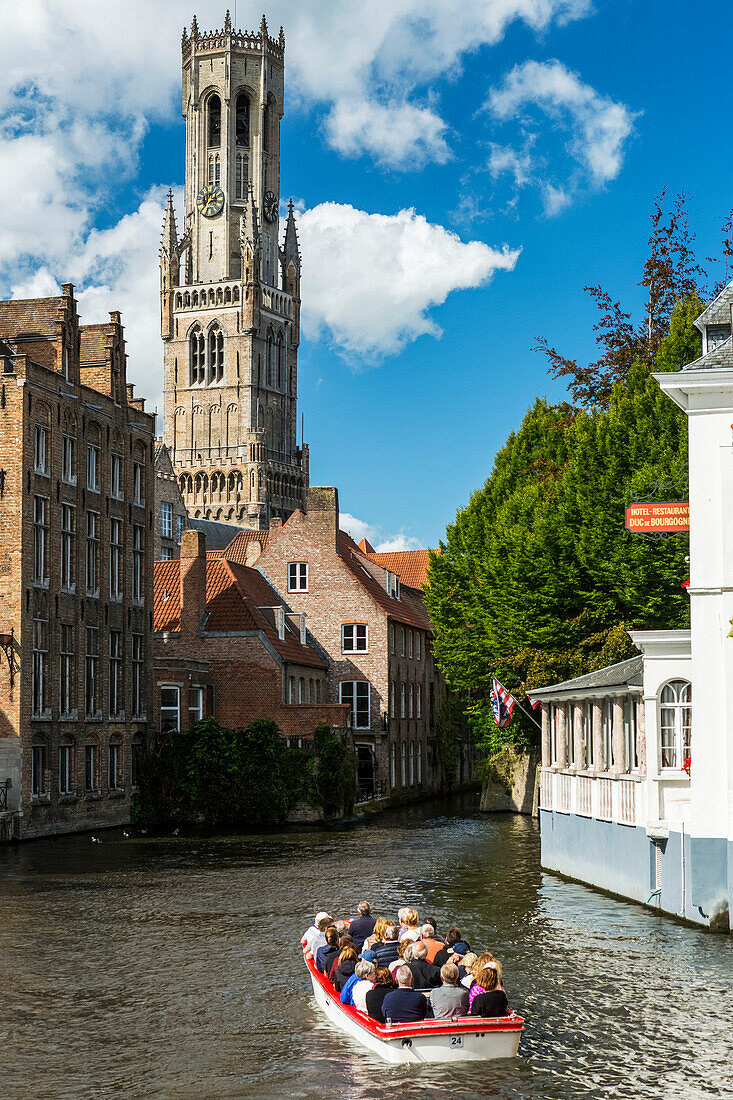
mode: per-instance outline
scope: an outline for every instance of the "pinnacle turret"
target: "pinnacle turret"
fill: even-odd
[[[268,30],[266,16],[263,12],[260,29],[264,43],[266,41],[268,34]]]
[[[284,241],[284,245],[281,256],[283,266],[284,270],[290,262],[294,262],[297,270],[300,270],[301,259],[299,251],[299,246],[296,223],[294,213],[294,208],[292,199],[290,199],[288,205],[288,216],[286,222]]]
[[[232,27],[231,16],[230,11],[231,10],[227,9],[225,17],[224,29],[225,33],[231,33]]]
[[[164,218],[161,242],[161,255],[164,251],[170,261],[178,258],[179,242],[175,214],[172,189],[169,189],[166,209]]]

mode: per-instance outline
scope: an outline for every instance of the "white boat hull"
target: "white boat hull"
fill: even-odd
[[[400,1024],[384,1027],[350,1007],[341,1004],[338,994],[314,968],[311,960],[306,960],[312,982],[315,1001],[333,1023],[386,1061],[392,1063],[428,1063],[509,1058],[516,1057],[523,1027],[522,1018],[514,1016],[494,1021],[467,1017],[456,1020],[432,1020],[415,1024]]]

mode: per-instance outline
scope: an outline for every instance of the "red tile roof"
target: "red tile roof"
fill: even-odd
[[[247,564],[247,552],[251,544],[257,541],[260,542],[262,552],[266,549],[270,535],[269,531],[244,529],[234,537],[225,550],[225,556],[229,560],[243,565]]]
[[[431,630],[431,623],[420,593],[416,590],[401,586],[399,599],[389,595],[386,589],[368,569],[365,562],[370,560],[368,556],[362,554],[357,545],[346,532],[339,531],[337,537],[337,550],[345,564],[366,590],[391,618],[399,622],[425,630]]]
[[[204,633],[221,632],[262,631],[283,660],[313,667],[324,668],[325,664],[309,644],[301,645],[298,629],[286,619],[284,640],[280,638],[274,623],[260,608],[281,606],[282,602],[274,590],[257,570],[219,558],[210,557],[207,553],[206,578],[206,593],[207,617],[204,623]],[[155,632],[180,630],[180,561],[174,560],[154,562],[154,628]]]
[[[401,583],[417,589],[423,589],[427,581],[427,573],[430,550],[426,549],[419,550],[388,552],[365,551],[365,556],[375,563],[395,574],[400,578]]]

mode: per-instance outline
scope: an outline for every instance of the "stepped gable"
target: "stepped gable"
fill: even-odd
[[[365,538],[360,542],[359,547],[363,554],[376,564],[398,576],[402,584],[420,590],[424,588],[427,582],[430,549],[425,549],[406,551],[382,552],[375,552]]]
[[[263,609],[283,606],[279,596],[259,572],[246,566],[230,562],[221,557],[210,557],[207,551],[206,568],[206,616],[203,626],[203,634],[261,631],[284,661],[323,669],[325,664],[310,646],[301,644],[298,630],[285,617],[285,637],[281,639],[274,624]],[[176,632],[180,630],[180,560],[154,562],[154,632]]]
[[[59,296],[53,298],[0,300],[0,332],[4,338],[11,339],[15,336],[57,335],[57,323],[61,318],[65,300]]]
[[[108,340],[110,325],[106,324],[88,325],[80,326],[80,364],[84,364],[105,362],[107,357]]]
[[[367,556],[363,554],[352,538],[344,530],[337,533],[337,551],[347,567],[369,594],[393,620],[427,631],[432,631],[431,623],[420,594],[409,587],[402,588],[399,599],[388,594],[385,588],[373,573],[369,571],[365,563],[373,564]]]

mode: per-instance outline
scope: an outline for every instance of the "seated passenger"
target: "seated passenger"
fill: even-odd
[[[373,950],[376,943],[381,942],[388,922],[385,918],[381,917],[376,920],[373,932],[364,941],[362,949],[366,949]]]
[[[371,990],[367,991],[365,1000],[366,1010],[369,1016],[380,1024],[384,1024],[385,1020],[382,1010],[382,1004],[386,995],[396,988],[396,983],[387,967],[377,967],[374,980],[375,984]]]
[[[501,988],[501,973],[500,964],[496,961],[491,961],[480,967],[478,963],[474,971],[475,982],[469,993],[470,1005],[470,1015],[488,1018],[493,1018],[506,1016],[508,1012],[508,1004],[505,991]]]
[[[446,935],[446,942],[444,947],[440,949],[432,960],[435,965],[441,966],[448,961],[453,961],[451,948],[458,942],[464,943],[466,951],[470,951],[470,946],[463,939],[460,928],[455,927],[450,927]]]
[[[331,963],[328,975],[329,978],[333,983],[335,971],[338,965],[340,953],[347,947],[354,948],[353,941],[347,932],[339,938],[338,949],[338,953]]]
[[[315,916],[314,924],[304,933],[303,940],[304,950],[311,953],[314,958],[318,947],[325,945],[324,931],[333,921],[329,914],[324,911],[320,911]]]
[[[380,966],[387,967],[398,959],[398,955],[399,945],[397,940],[398,932],[397,926],[393,923],[388,923],[384,930],[381,942],[376,943],[373,948]]]
[[[412,946],[411,959],[407,964],[413,976],[413,986],[417,989],[425,989],[440,986],[440,972],[439,968],[427,962],[427,950],[423,942],[415,942]],[[405,957],[407,952],[406,948]]]
[[[374,930],[376,922],[375,918],[371,914],[371,907],[368,902],[364,901],[358,905],[358,916],[350,922],[349,932],[352,937],[357,951],[361,951],[364,941]]]
[[[421,926],[421,937],[420,941],[426,948],[426,956],[429,963],[433,963],[437,953],[443,949],[444,945],[443,941],[436,938],[433,925],[427,922]]]
[[[473,952],[467,952],[460,961],[460,969],[464,971],[463,975],[459,979],[461,984],[467,989],[470,989],[474,982],[473,974],[472,972],[475,965],[478,960],[478,956]]]
[[[338,939],[338,933],[335,925],[330,925],[325,931],[326,944],[318,948],[316,953],[315,962],[316,968],[322,973],[327,975],[334,958],[339,954]]]
[[[353,947],[345,947],[340,953],[338,957],[336,967],[332,972],[333,976],[332,980],[336,991],[340,993],[347,981],[354,973],[357,960],[357,954]]]
[[[459,982],[459,974],[458,967],[452,963],[445,963],[440,971],[442,985],[432,990],[429,999],[433,1017],[438,1018],[449,1018],[455,1015],[460,1016],[467,1015],[469,1007],[469,993]]]
[[[404,911],[404,926],[401,930],[399,936],[399,940],[407,939],[415,941],[420,938],[420,933],[418,925],[419,920],[417,911],[413,909],[408,909]]]
[[[355,974],[358,979],[352,986],[350,992],[350,1003],[359,1011],[366,1013],[366,996],[373,987],[377,968],[374,961],[363,958],[356,965]]]
[[[398,968],[396,975],[398,989],[387,994],[382,1003],[382,1011],[386,1021],[390,1020],[394,1023],[415,1022],[425,1019],[427,1012],[427,1000],[423,995],[412,988],[413,984],[412,974],[408,966],[404,965]]]
[[[444,944],[445,940],[442,936],[438,934],[436,921],[434,917],[425,917],[425,923],[430,924],[433,929],[433,937],[439,941]]]

